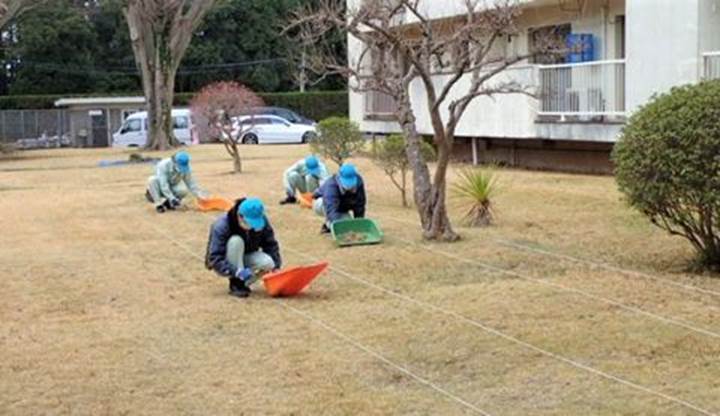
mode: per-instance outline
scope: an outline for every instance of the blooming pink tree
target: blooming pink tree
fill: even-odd
[[[242,173],[242,162],[240,154],[239,145],[247,132],[253,128],[253,117],[242,123],[237,119],[241,116],[252,114],[254,109],[264,105],[263,100],[251,90],[245,86],[236,82],[216,82],[205,87],[195,95],[190,104],[191,111],[201,138],[210,138],[219,140],[233,159],[235,173]]]

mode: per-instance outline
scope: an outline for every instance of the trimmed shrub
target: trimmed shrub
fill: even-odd
[[[370,155],[375,163],[381,168],[401,194],[401,202],[403,207],[409,207],[407,195],[407,174],[410,169],[410,164],[406,155],[406,142],[404,136],[400,135],[391,135],[384,140],[376,142]],[[436,158],[436,154],[434,149],[428,142],[423,141],[421,145],[421,151],[426,162],[433,162]]]
[[[346,160],[364,147],[365,141],[358,125],[346,118],[336,117],[331,117],[320,122],[317,129],[318,133],[317,137],[313,138],[310,143],[313,152],[320,154],[333,161],[339,166]]]
[[[631,117],[613,153],[619,187],[626,197],[629,204],[647,216],[653,224],[673,234],[687,238],[697,251],[699,265],[718,270],[720,264],[720,82],[712,81],[672,89],[669,93],[658,96]]]

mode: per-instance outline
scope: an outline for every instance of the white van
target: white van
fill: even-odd
[[[113,134],[113,147],[142,147],[146,145],[148,131],[147,116],[147,112],[138,112],[127,117],[118,131]],[[193,129],[190,110],[186,109],[172,109],[174,136],[182,143],[186,145],[193,144]]]

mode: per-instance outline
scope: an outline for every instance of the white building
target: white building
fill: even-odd
[[[593,50],[583,62],[544,64],[527,62],[513,67],[505,75],[536,86],[539,99],[518,94],[478,99],[470,106],[458,129],[457,157],[474,162],[493,161],[518,166],[577,171],[610,172],[609,154],[628,116],[654,94],[667,91],[674,86],[697,82],[704,78],[720,78],[720,0],[522,0],[523,12],[519,20],[520,35],[508,38],[503,44],[507,54],[527,53],[534,32],[551,28],[561,33],[591,35]],[[399,128],[390,115],[392,103],[375,93],[361,94],[350,92],[350,115],[367,133],[382,134],[398,132]],[[462,10],[462,0],[423,0],[423,11],[433,18],[451,18]],[[412,85],[411,95],[421,134],[432,134],[429,118],[420,104],[424,96],[420,82]],[[356,39],[349,38],[349,56],[356,60],[361,48]],[[363,0],[347,0],[350,7]]]

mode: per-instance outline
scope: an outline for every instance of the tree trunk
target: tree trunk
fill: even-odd
[[[233,158],[234,173],[242,173],[242,162],[239,151],[237,143],[233,143],[232,146],[232,151],[230,152]]]
[[[407,173],[405,170],[401,170],[401,188],[402,204],[404,208],[408,208],[409,206],[407,199],[407,181],[406,177]]]
[[[146,148],[150,150],[165,150],[179,146],[179,142],[174,135],[173,128],[172,109],[173,105],[176,70],[176,66],[172,59],[168,48],[165,34],[156,34],[156,49],[153,75],[149,81],[153,83],[147,87],[146,92],[151,94],[148,103],[149,136]]]
[[[414,198],[423,229],[423,237],[428,240],[451,241],[456,241],[460,238],[453,230],[448,216],[445,202],[446,198],[446,181],[445,177],[449,163],[450,152],[447,144],[439,146],[438,153],[438,166],[434,176],[434,182],[431,181],[430,171],[422,155],[421,148],[422,138],[415,126],[415,117],[410,108],[410,104],[405,102],[403,114],[400,118],[400,122],[407,139],[407,157],[413,172]]]

